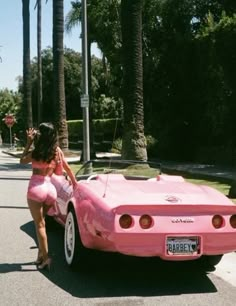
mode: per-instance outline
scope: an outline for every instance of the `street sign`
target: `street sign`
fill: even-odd
[[[9,128],[13,126],[15,124],[16,120],[14,115],[10,114],[6,114],[4,119],[3,120],[5,123]]]
[[[89,107],[89,95],[84,95],[86,94],[82,95],[81,96],[81,107]]]

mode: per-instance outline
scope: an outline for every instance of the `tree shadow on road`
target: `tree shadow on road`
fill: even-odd
[[[76,297],[83,298],[108,297],[141,296],[153,296],[172,295],[202,293],[212,293],[217,291],[207,274],[196,262],[166,262],[156,258],[139,258],[95,251],[87,258],[86,262],[81,263],[83,269],[78,268],[78,271],[72,271],[67,265],[64,259],[64,243],[63,239],[64,231],[62,227],[56,226],[54,230],[48,232],[49,250],[53,260],[53,270],[49,272],[47,271],[41,271],[52,283]],[[36,241],[33,222],[29,222],[20,228]]]
[[[35,272],[37,269],[33,262],[23,262],[21,263],[1,263],[0,266],[0,274],[3,273],[7,273],[19,271],[26,272]]]
[[[25,272],[34,272],[38,269],[37,268],[34,263],[35,262],[22,262],[20,263],[1,263],[0,266],[0,274],[3,273],[7,273],[20,271]],[[32,221],[25,224],[21,227],[21,231],[22,230],[28,234],[35,242],[36,245],[36,236],[34,230],[34,226],[33,221]],[[28,207],[19,207],[22,209],[28,209]],[[37,248],[37,245],[31,247],[33,250],[33,248]],[[20,208],[18,207],[10,207],[13,208]]]

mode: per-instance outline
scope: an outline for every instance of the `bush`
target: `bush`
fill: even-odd
[[[67,121],[68,128],[69,140],[70,141],[78,141],[83,139],[83,120],[71,120]]]

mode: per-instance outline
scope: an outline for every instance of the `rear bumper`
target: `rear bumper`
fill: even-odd
[[[177,234],[142,234],[120,233],[114,233],[112,236],[113,246],[114,250],[120,253],[128,255],[144,257],[159,257],[165,260],[172,260],[176,261],[187,260],[193,260],[198,258],[204,255],[216,255],[228,253],[236,250],[236,232],[234,233],[221,233],[217,234],[215,233],[201,234],[195,235],[197,234]],[[199,247],[197,251],[190,254],[179,254],[177,255],[168,253],[167,242],[167,237],[175,237],[179,238],[184,237],[198,237]]]

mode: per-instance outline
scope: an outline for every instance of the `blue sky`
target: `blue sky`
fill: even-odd
[[[0,90],[6,88],[13,90],[17,90],[18,83],[16,79],[20,74],[22,77],[23,70],[22,66],[23,62],[23,41],[22,4],[22,0],[11,0],[9,1],[4,1],[4,9],[0,9],[0,55],[1,59],[0,64]],[[42,49],[52,45],[52,0],[48,0],[47,5],[45,0],[42,0]],[[34,8],[36,0],[30,0],[30,21],[31,31],[30,35],[31,43],[30,41],[31,49],[31,59],[37,55],[37,31],[36,33],[37,12]],[[64,45],[76,51],[81,52],[81,40],[80,38],[81,30],[79,26],[73,30],[71,34],[64,33]],[[66,16],[71,7],[71,0],[64,0],[64,16]],[[94,46],[91,53],[100,56],[99,50]]]

